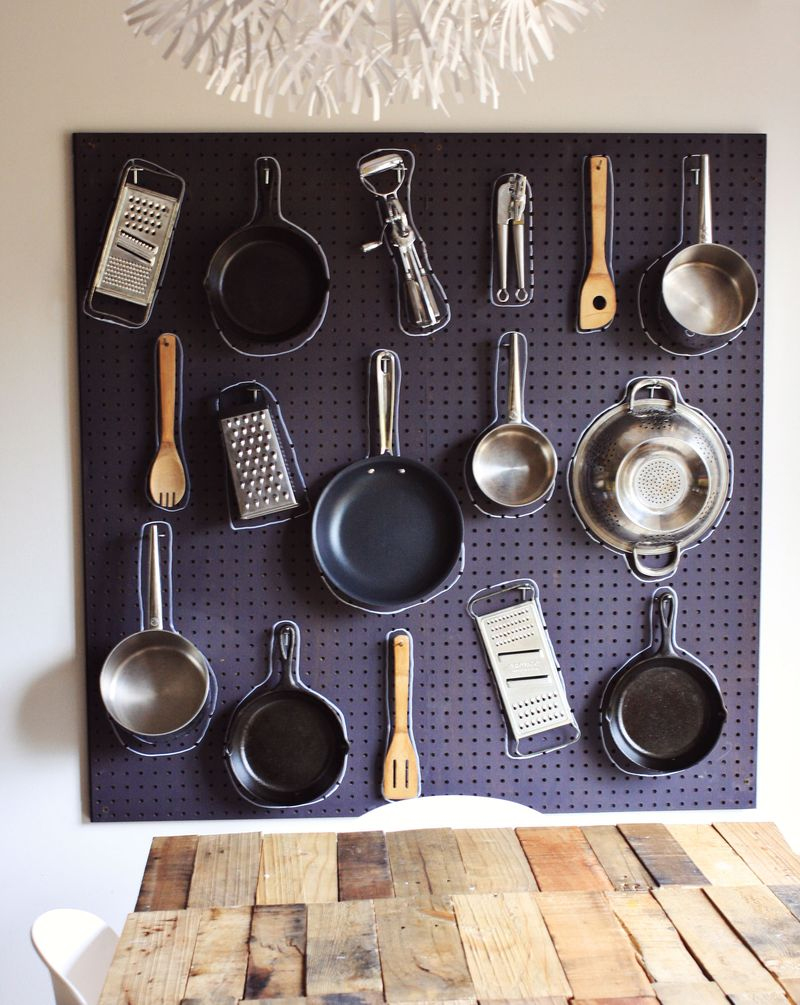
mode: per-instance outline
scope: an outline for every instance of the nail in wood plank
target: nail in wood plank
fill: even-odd
[[[762,882],[767,885],[800,885],[800,859],[791,849],[774,823],[717,823],[713,826],[745,861]]]
[[[542,912],[575,998],[653,997],[653,991],[627,937],[613,914],[603,893],[595,891],[569,893],[545,892],[533,895]]]
[[[304,971],[306,936],[306,908],[302,904],[258,907],[253,910],[249,950],[249,957],[244,997],[254,999],[300,996],[304,994]]]
[[[296,834],[271,834],[263,836],[261,870],[256,895],[256,903],[260,905],[337,902],[338,897],[337,852],[337,835],[332,833],[300,833]]]
[[[571,989],[540,911],[531,892],[507,892],[453,897],[457,922],[475,992],[480,1000],[511,999],[530,1000],[537,996],[570,996]]]
[[[456,922],[451,897],[418,896],[374,901],[385,998],[389,1003],[432,1001],[444,1001],[475,996]]]
[[[735,886],[743,886],[758,884],[758,878],[737,853],[711,825],[682,824],[678,825],[668,824],[667,829],[712,885]]]
[[[467,878],[457,842],[452,830],[445,828],[391,832],[386,834],[386,839],[395,896],[400,897],[422,894],[443,895],[469,892]]]
[[[205,1005],[234,1005],[244,994],[247,968],[252,909],[248,907],[235,908],[214,908],[202,911],[188,978],[185,991],[185,1004],[194,1003]]]
[[[615,826],[609,825],[595,825],[582,828],[583,833],[615,890],[633,892],[650,890],[656,883],[639,860],[631,847]]]
[[[707,981],[703,984],[696,983],[684,984],[679,982],[671,983],[658,983],[653,986],[660,1005],[730,1005],[729,1000],[715,983]]]
[[[659,886],[675,885],[696,886],[707,885],[707,879],[692,861],[663,824],[622,824],[617,826],[640,860]]]
[[[234,834],[200,836],[198,843],[194,869],[186,906],[197,908],[253,906],[259,871],[261,840],[260,834],[254,832]]]
[[[372,902],[367,900],[322,904],[309,904],[307,911],[306,971],[306,994],[318,996],[341,993],[383,992],[374,915]]]
[[[534,891],[538,888],[529,864],[514,830],[505,828],[458,830],[454,832],[464,867],[470,893],[494,893],[518,891]]]
[[[573,827],[543,827],[539,828],[519,828],[516,832],[539,887],[544,891],[602,891],[614,889],[612,884],[580,829]]]
[[[172,837],[153,837],[135,909],[135,912],[182,909],[186,907],[198,842],[196,834]]]
[[[800,921],[800,886],[796,885],[776,885],[769,887],[772,891],[791,912]]]
[[[778,985],[731,928],[702,890],[694,888],[661,887],[653,893],[701,966],[726,995],[739,992],[778,991]]]
[[[338,895],[340,901],[386,898],[394,895],[385,837],[381,831],[342,833],[338,835]]]
[[[678,933],[658,903],[650,893],[635,893],[614,892],[606,894],[609,905],[631,942],[638,959],[652,983],[707,983],[707,978],[685,946]]]

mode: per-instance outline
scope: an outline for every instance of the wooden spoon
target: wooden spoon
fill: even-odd
[[[392,656],[390,677],[393,683],[393,719],[391,739],[384,762],[382,792],[386,800],[401,800],[419,796],[421,786],[418,756],[411,732],[410,708],[411,686],[410,635],[399,633],[392,638]]]
[[[186,477],[182,461],[177,449],[175,439],[175,417],[177,366],[177,337],[172,334],[163,334],[158,338],[159,402],[160,424],[159,448],[150,470],[148,483],[151,500],[164,509],[175,509],[182,503],[186,490]]]
[[[580,292],[578,322],[579,332],[597,331],[605,328],[614,320],[617,304],[615,287],[606,258],[606,244],[609,164],[607,156],[596,155],[589,158],[591,202],[591,261]]]

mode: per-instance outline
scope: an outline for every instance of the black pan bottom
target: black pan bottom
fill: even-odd
[[[674,667],[655,666],[640,673],[627,687],[620,703],[620,726],[632,747],[653,757],[666,758],[680,757],[694,748],[706,730],[707,695],[706,690],[695,676]]]

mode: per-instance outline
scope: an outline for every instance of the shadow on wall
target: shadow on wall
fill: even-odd
[[[34,679],[25,692],[20,702],[16,724],[16,740],[21,748],[46,752],[82,749],[84,744],[80,736],[82,729],[81,720],[83,715],[82,700],[83,691],[78,677],[79,671],[75,661],[64,661]]]

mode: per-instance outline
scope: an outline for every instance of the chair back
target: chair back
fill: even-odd
[[[50,972],[56,1005],[97,1005],[118,939],[117,935],[102,919],[87,911],[66,908],[47,911],[36,919],[31,928],[31,940],[36,951]]]

